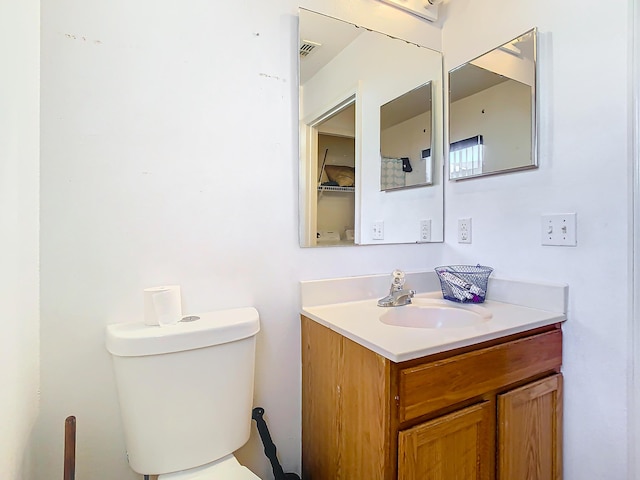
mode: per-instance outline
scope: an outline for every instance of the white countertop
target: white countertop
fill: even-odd
[[[372,289],[366,290],[366,298],[330,303],[335,298],[330,294],[319,295],[314,282],[303,282],[301,313],[309,318],[395,362],[400,362],[458,348],[565,321],[566,317],[566,299],[568,287],[564,285],[545,284],[499,279],[494,280],[496,292],[501,300],[530,298],[529,306],[491,299],[492,284],[487,290],[487,300],[481,305],[490,310],[492,316],[489,320],[470,326],[458,328],[419,328],[390,325],[380,322],[379,317],[389,309],[377,306],[377,298],[389,292],[377,292],[373,298],[374,285],[380,284],[379,276],[371,276]],[[415,284],[432,284],[429,273],[416,274]],[[335,279],[340,289],[340,299],[344,300],[348,279]],[[416,298],[442,298],[440,291],[417,293]],[[330,293],[330,281],[322,280],[318,287]],[[366,277],[357,277],[353,280],[359,285],[366,284]]]

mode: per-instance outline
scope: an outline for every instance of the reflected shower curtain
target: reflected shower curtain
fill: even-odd
[[[381,190],[394,189],[392,188],[404,187],[406,183],[406,175],[402,168],[403,166],[402,160],[398,158],[382,157],[381,160]]]

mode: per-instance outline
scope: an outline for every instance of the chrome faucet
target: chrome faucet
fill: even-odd
[[[378,306],[383,307],[396,307],[411,304],[411,298],[415,295],[415,291],[413,290],[404,289],[405,275],[401,270],[394,270],[392,274],[392,282],[389,293],[388,295],[378,301]]]

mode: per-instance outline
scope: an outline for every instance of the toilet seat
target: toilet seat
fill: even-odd
[[[227,455],[221,459],[211,463],[198,467],[182,471],[159,475],[158,480],[259,480],[261,479],[248,469],[240,464],[234,455]]]

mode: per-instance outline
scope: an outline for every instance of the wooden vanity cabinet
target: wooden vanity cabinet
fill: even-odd
[[[472,346],[404,362],[396,363],[303,316],[302,321],[302,467],[304,480],[516,480],[560,480],[562,476],[561,456],[562,392],[561,360],[562,356],[562,334],[559,324],[541,328]]]

